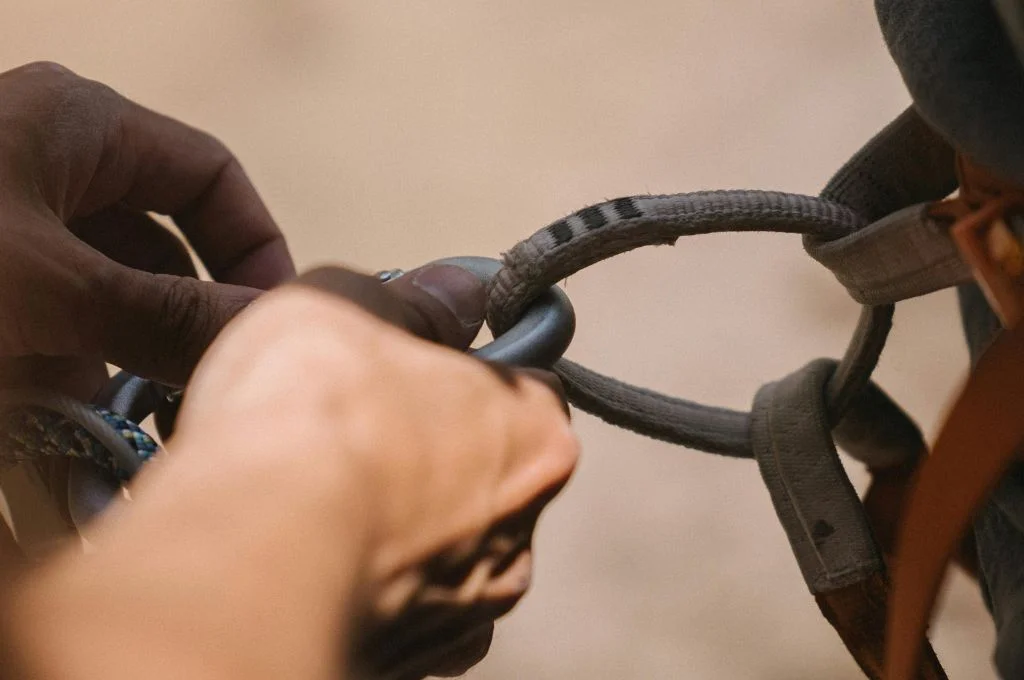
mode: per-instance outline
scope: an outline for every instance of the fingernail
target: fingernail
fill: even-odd
[[[481,323],[485,314],[486,292],[482,283],[475,275],[459,267],[449,265],[427,266],[415,274],[412,280],[413,285],[422,290],[443,304],[464,327],[472,327]]]

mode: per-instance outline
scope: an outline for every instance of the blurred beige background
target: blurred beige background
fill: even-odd
[[[909,101],[882,44],[869,0],[813,1],[425,0],[343,2],[339,0],[6,1],[0,33],[0,69],[39,59],[55,60],[141,102],[218,135],[240,156],[286,233],[300,266],[339,261],[369,270],[412,265],[454,254],[496,255],[533,231],[587,204],[624,194],[757,187],[815,194],[835,168]],[[753,463],[718,458],[638,438],[579,414],[575,418],[586,450],[578,476],[541,527],[537,581],[531,597],[500,625],[491,656],[470,675],[480,679],[852,679],[862,677],[806,591]],[[798,237],[742,235],[698,238],[632,254],[573,277],[567,284],[581,320],[571,357],[649,386],[731,407],[745,408],[759,383],[781,376],[817,356],[838,356],[854,324],[858,308],[824,270],[804,255]],[[877,377],[931,434],[967,363],[952,294],[945,293],[903,304]],[[992,631],[975,589],[958,575],[939,615],[934,640],[952,678],[990,678]]]

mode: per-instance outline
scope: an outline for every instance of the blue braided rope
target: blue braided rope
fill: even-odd
[[[63,415],[42,407],[27,406],[21,408],[11,409],[0,413],[0,464],[14,464],[35,459],[41,456],[66,457],[88,460],[114,475],[118,480],[127,481],[131,476],[130,472],[123,469],[108,449],[82,426]],[[119,437],[127,442],[143,463],[152,458],[159,448],[155,440],[137,424],[120,415],[103,408],[90,406]]]

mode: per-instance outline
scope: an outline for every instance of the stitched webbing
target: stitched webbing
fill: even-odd
[[[829,415],[834,425],[857,393],[868,383],[891,326],[892,302],[957,283],[963,273],[948,256],[951,246],[944,234],[922,218],[923,211],[908,211],[898,220],[868,226],[869,220],[847,206],[830,199],[763,191],[715,191],[676,195],[626,197],[588,207],[542,229],[504,254],[505,266],[490,285],[487,322],[498,335],[511,324],[539,292],[589,265],[642,246],[673,244],[681,236],[716,232],[765,231],[803,234],[808,249],[854,291],[858,288],[885,293],[859,296],[870,305],[863,312],[847,352],[828,385]],[[569,398],[578,407],[613,424],[655,438],[706,451],[742,457],[752,457],[748,413],[710,407],[627,384],[563,359],[553,367],[565,382]],[[944,198],[956,181],[952,164],[943,163],[952,153],[942,140],[929,132],[913,110],[908,110],[861,149],[830,181],[823,194],[849,202],[873,216],[894,212],[910,204]],[[925,249],[923,260],[891,256],[908,248]],[[949,267],[921,270],[922,263],[949,262]],[[889,258],[875,258],[876,253],[890,253]],[[923,158],[924,168],[914,163]],[[905,269],[913,266],[913,277]]]
[[[956,190],[957,182],[954,173],[955,153],[951,146],[926,123],[922,120],[915,108],[907,109],[866,143],[829,181],[821,192],[822,197],[847,206],[868,221],[878,220],[903,207],[927,200],[939,200]]]
[[[777,513],[785,530],[807,585],[814,594],[835,590],[861,581],[884,568],[857,496],[840,462],[833,442],[824,394],[825,385],[836,364],[829,360],[817,360],[783,380],[766,385],[759,390],[754,401],[751,430],[757,462]]]
[[[680,236],[727,232],[758,231],[809,234],[832,239],[849,234],[864,225],[864,221],[849,209],[839,204],[813,197],[775,192],[737,190],[700,192],[674,195],[626,197],[590,206],[550,225],[513,247],[504,257],[505,267],[492,281],[488,306],[488,324],[497,335],[507,330],[541,291],[574,273],[605,259],[648,245],[673,245]]]
[[[854,232],[862,223],[852,211],[838,204],[811,197],[773,192],[745,191],[720,191],[668,196],[647,196],[622,198],[586,208],[539,231],[505,255],[505,266],[492,283],[489,299],[488,322],[498,335],[540,291],[569,275],[599,261],[645,245],[672,244],[681,236],[718,232],[767,231],[810,234],[834,238]],[[563,359],[553,367],[565,382],[569,398],[577,406],[616,425],[663,440],[721,454],[751,457],[748,414],[708,407],[625,384]],[[881,344],[877,340],[856,345],[854,351],[872,350]],[[863,358],[851,360],[852,366],[864,363]],[[868,364],[875,360],[866,355]]]
[[[623,383],[564,359],[553,367],[565,383],[569,399],[578,407],[616,425],[656,438],[715,453],[756,458],[803,575],[819,606],[867,675],[878,679],[884,658],[884,640],[874,624],[884,621],[888,586],[884,568],[863,508],[838,459],[835,443],[876,469],[909,464],[925,450],[920,432],[907,415],[870,380],[890,329],[895,301],[960,283],[969,275],[940,226],[930,222],[919,204],[944,198],[956,185],[952,150],[909,109],[858,152],[826,186],[821,199],[764,192],[710,192],[673,196],[623,198],[587,208],[544,229],[511,250],[490,291],[488,323],[499,334],[540,291],[586,266],[641,245],[673,244],[679,236],[712,232],[756,230],[803,233],[806,251],[834,272],[854,297],[865,304],[855,333],[841,363],[821,359],[783,380],[763,387],[756,395],[753,414],[710,407]],[[917,670],[921,678],[946,678],[930,647]]]

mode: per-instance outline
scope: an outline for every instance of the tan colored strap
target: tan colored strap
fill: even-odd
[[[886,680],[912,680],[916,671],[929,618],[948,563],[954,554],[974,514],[995,487],[1024,440],[1024,357],[1024,325],[1019,324],[1000,334],[978,362],[943,426],[931,456],[921,467],[917,482],[907,503],[897,545],[892,580],[893,585],[886,632]]]

